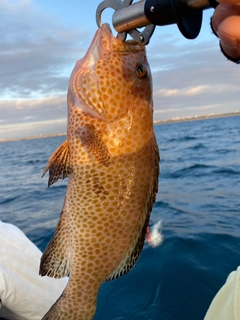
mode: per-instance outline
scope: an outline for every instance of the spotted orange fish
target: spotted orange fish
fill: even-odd
[[[49,170],[49,186],[61,178],[69,176],[69,180],[63,207],[55,233],[43,254],[40,266],[40,275],[60,278],[70,274],[69,282],[60,297],[43,318],[45,320],[89,320],[94,317],[98,292],[102,282],[113,279],[125,274],[132,269],[139,257],[142,250],[151,211],[157,190],[159,169],[159,154],[153,129],[152,84],[150,69],[146,57],[145,47],[133,41],[123,41],[113,36],[108,24],[104,24],[97,32],[84,58],[78,61],[71,75],[68,93],[68,122],[67,139],[54,153],[50,158],[44,174]]]

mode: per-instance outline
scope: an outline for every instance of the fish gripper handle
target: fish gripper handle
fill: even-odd
[[[214,8],[219,4],[214,0],[150,0],[146,0],[145,3],[144,10],[146,18],[153,24],[160,26],[172,24],[176,23],[183,36],[189,39],[195,39],[198,35],[201,29],[202,21],[202,11],[205,9]]]

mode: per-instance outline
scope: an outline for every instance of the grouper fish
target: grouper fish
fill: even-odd
[[[85,56],[77,62],[71,74],[67,98],[68,108],[68,124],[66,141],[50,156],[44,175],[49,170],[49,187],[59,179],[69,177],[64,203],[54,235],[41,257],[40,275],[60,278],[69,275],[69,281],[61,296],[45,315],[42,320],[92,320],[96,310],[96,302],[99,288],[104,281],[111,280],[123,275],[132,269],[139,257],[142,250],[149,221],[150,213],[154,204],[158,186],[159,162],[159,153],[153,129],[152,82],[150,70],[146,55],[145,46],[133,41],[124,41],[113,36],[109,24],[103,24],[98,30]]]

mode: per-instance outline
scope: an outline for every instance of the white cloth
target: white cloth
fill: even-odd
[[[39,276],[39,266],[42,253],[24,234],[20,229],[13,225],[5,223],[0,221],[0,298],[2,302],[2,308],[0,310],[0,317],[5,317],[10,320],[26,319],[27,320],[40,320],[61,294],[67,283],[68,278],[58,279],[54,279],[47,277],[43,277]]]
[[[13,225],[1,222],[0,219],[0,312],[0,316],[10,320],[40,320],[61,294],[67,284],[68,278],[58,279],[54,279],[47,277],[42,277],[38,275],[40,260],[42,253],[24,234],[20,229]],[[214,298],[208,310],[204,320],[240,320],[240,267],[230,274],[226,282]]]
[[[208,310],[204,320],[240,320],[240,266],[238,269],[229,275],[226,282],[216,295],[213,300]]]

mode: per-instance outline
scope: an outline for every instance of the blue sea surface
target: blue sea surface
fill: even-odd
[[[159,180],[159,193],[151,216],[150,227],[162,220],[163,244],[153,248],[146,242],[142,255],[133,270],[125,276],[102,285],[99,294],[97,311],[94,320],[202,320],[215,294],[224,283],[229,273],[237,268],[240,262],[240,116],[195,121],[155,125],[156,136],[161,153],[161,172]],[[47,184],[47,177],[40,178],[49,157],[56,148],[64,141],[64,137],[49,138],[0,143],[0,220],[14,224],[24,231],[29,238],[43,251],[54,231],[62,206],[66,190],[67,181],[60,181],[48,189]]]

